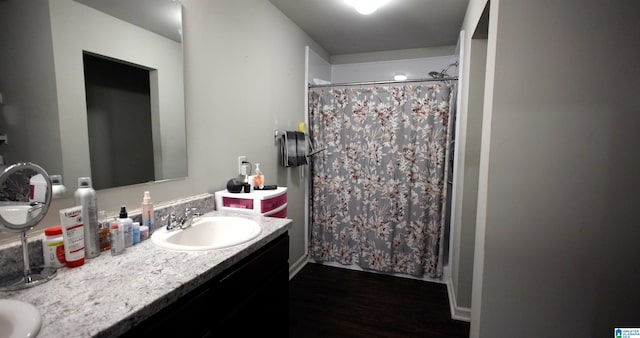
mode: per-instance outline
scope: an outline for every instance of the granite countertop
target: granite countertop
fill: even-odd
[[[43,322],[42,327],[37,337],[117,337],[152,315],[287,231],[291,225],[291,219],[273,218],[222,211],[212,211],[205,215],[237,216],[255,220],[262,225],[263,231],[257,238],[240,245],[216,250],[181,252],[158,247],[149,239],[126,249],[122,255],[114,256],[105,251],[98,257],[86,260],[84,265],[76,268],[60,268],[56,277],[48,282],[28,289],[8,292],[0,291],[0,299],[14,299],[32,304],[40,310]]]

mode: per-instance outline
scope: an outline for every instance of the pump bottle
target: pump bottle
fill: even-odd
[[[264,188],[264,176],[259,166],[261,165],[258,163],[256,163],[256,166],[254,178],[254,187],[256,187],[260,189]]]

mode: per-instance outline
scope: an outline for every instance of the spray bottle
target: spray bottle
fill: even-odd
[[[142,226],[148,227],[149,234],[153,233],[154,229],[154,203],[151,201],[150,192],[145,190],[142,203]]]
[[[92,187],[90,177],[78,177],[78,187],[74,194],[76,206],[82,206],[82,210],[81,219],[84,225],[85,258],[93,258],[99,256],[100,252],[99,227],[98,220],[97,200],[95,191]]]
[[[127,214],[126,206],[121,206],[119,217],[117,220],[119,227],[122,231],[124,235],[124,244],[125,248],[129,247],[133,245],[133,223],[132,219],[128,217],[128,212]]]

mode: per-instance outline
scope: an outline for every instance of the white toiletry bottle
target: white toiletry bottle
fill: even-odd
[[[100,252],[99,227],[98,220],[97,199],[95,190],[92,187],[90,177],[78,177],[78,187],[74,194],[76,206],[82,206],[82,221],[84,225],[85,258],[93,258],[99,256]]]
[[[144,192],[142,207],[142,221],[141,225],[148,227],[149,234],[153,233],[154,229],[154,205],[151,199],[149,190]]]
[[[63,185],[62,180],[62,176],[60,175],[50,175],[50,179],[52,184],[52,197],[55,198],[63,198],[66,193],[66,187]]]
[[[121,208],[118,220],[117,220],[124,234],[124,240],[125,248],[133,245],[133,222],[131,218],[129,218],[126,210],[126,206],[121,206]]]
[[[42,242],[44,263],[44,266],[49,267],[60,268],[64,266],[66,262],[64,248],[64,239],[62,230],[62,226],[58,225],[44,229],[45,237]]]
[[[140,240],[141,242],[149,238],[149,229],[147,226],[141,225],[140,228]]]
[[[30,177],[29,202],[32,203],[36,202],[39,203],[44,203],[46,198],[47,186],[47,182],[42,174],[38,174]]]
[[[111,247],[110,249],[112,257],[117,255],[122,254],[125,248],[124,241],[124,236],[122,228],[120,226],[119,222],[113,222],[110,226],[110,237]]]

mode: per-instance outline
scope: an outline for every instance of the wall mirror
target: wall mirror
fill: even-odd
[[[78,177],[91,176],[95,189],[105,189],[187,176],[185,108],[184,99],[181,14],[181,3],[171,0],[6,0],[0,2],[0,85],[0,135],[6,136],[6,141],[0,141],[0,153],[8,164],[19,162],[36,162],[53,175],[61,175],[69,197],[75,189]],[[99,65],[98,72],[87,69],[87,57],[142,69],[147,78],[145,94],[139,94],[136,89],[118,87],[116,79],[101,81]],[[143,119],[132,117],[141,110],[142,105],[147,113]],[[94,78],[87,80],[86,73],[92,73]],[[145,168],[141,175],[139,168]]]

